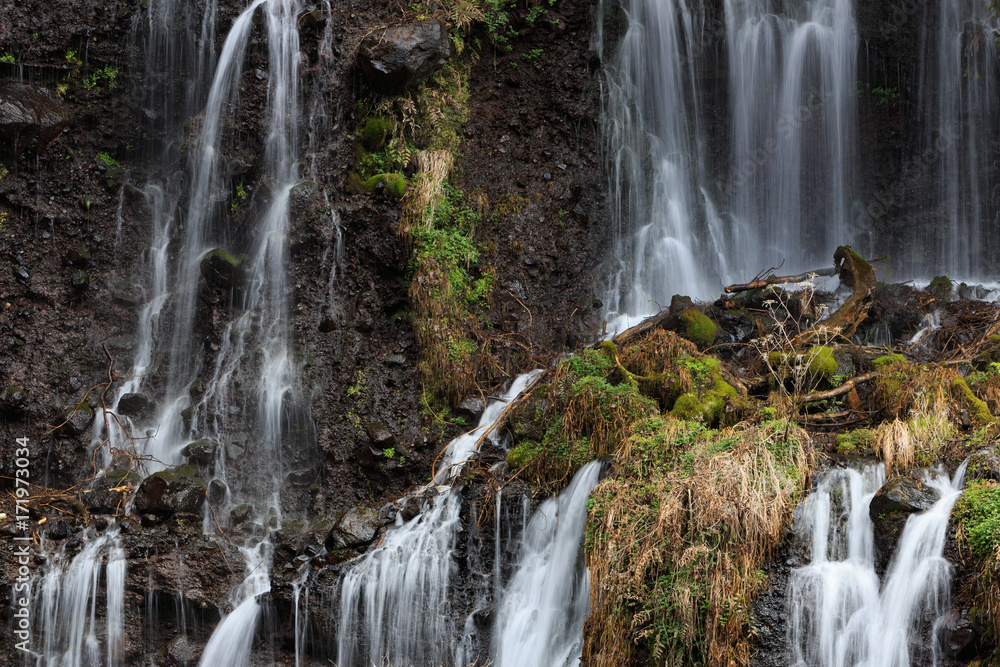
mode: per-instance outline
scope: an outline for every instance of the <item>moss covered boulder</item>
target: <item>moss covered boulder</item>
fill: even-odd
[[[205,254],[202,258],[200,268],[202,274],[210,285],[223,289],[231,289],[238,284],[241,269],[242,259],[220,248],[216,248]]]
[[[169,514],[180,513],[190,513],[199,514],[207,494],[207,488],[196,467],[188,465],[182,465],[155,473],[144,479],[140,485],[135,500],[135,510],[140,513]]]
[[[691,389],[680,395],[671,409],[671,414],[679,419],[702,423],[708,426],[718,426],[723,420],[728,406],[739,402],[739,393],[723,379],[719,361],[711,357],[696,358],[688,356],[681,356],[676,363],[689,374],[691,379]]]
[[[696,308],[689,308],[684,310],[679,314],[680,328],[679,333],[686,339],[694,343],[701,349],[709,348],[715,341],[717,334],[717,326],[709,317]]]

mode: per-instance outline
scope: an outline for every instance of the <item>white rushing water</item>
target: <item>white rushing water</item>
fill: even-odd
[[[856,82],[857,33],[851,0],[810,0],[803,2],[756,0],[725,0],[732,114],[733,173],[730,187],[732,214],[753,230],[752,245],[741,249],[740,269],[751,274],[778,265],[787,274],[829,265],[835,248],[849,242],[851,156],[857,139]]]
[[[621,4],[628,17],[628,28],[616,56],[607,68],[603,129],[607,145],[611,206],[615,236],[614,263],[605,303],[608,314],[608,332],[622,329],[667,305],[675,292],[708,299],[721,287],[722,279],[705,261],[720,252],[703,233],[702,191],[697,180],[699,163],[696,117],[689,111],[698,94],[695,72],[684,64],[694,64],[704,19],[700,5],[679,0],[623,0]]]
[[[963,463],[952,480],[943,472],[928,473],[923,483],[939,492],[941,497],[928,511],[909,516],[882,582],[875,571],[873,526],[869,516],[869,502],[885,480],[884,465],[868,466],[864,471],[842,470],[832,471],[807,499],[801,520],[812,539],[812,559],[809,565],[793,571],[790,584],[788,643],[790,664],[796,667],[906,667],[912,663],[940,665],[940,656],[932,624],[949,609],[951,565],[942,557],[950,511],[961,493],[965,467]],[[920,655],[922,635],[931,634],[930,655]]]
[[[946,274],[967,281],[992,281],[996,279],[994,258],[1000,247],[995,229],[998,214],[989,206],[991,192],[1000,182],[995,173],[992,142],[1000,128],[1000,68],[995,23],[987,0],[939,0],[937,21],[929,22],[927,39],[932,56],[928,59],[921,83],[922,113],[925,125],[924,154],[930,158],[936,169],[937,189],[934,195],[942,206],[943,219],[923,222],[924,233],[915,235],[915,243],[909,247],[910,259],[918,269],[935,271],[931,275]]]
[[[126,563],[117,528],[113,527],[102,534],[90,533],[82,550],[71,559],[62,551],[49,553],[44,540],[40,551],[46,558],[44,571],[33,583],[35,609],[33,615],[42,640],[35,662],[37,667],[80,667],[103,664],[112,667],[120,665],[122,651]],[[103,620],[98,620],[99,590],[103,571],[105,582]],[[106,638],[103,643],[98,636],[103,629]]]
[[[615,243],[605,303],[609,331],[619,331],[670,304],[671,295],[681,294],[700,299],[715,298],[724,283],[751,278],[760,271],[781,266],[784,273],[829,265],[835,248],[851,241],[852,160],[857,139],[856,82],[857,33],[851,0],[810,0],[806,2],[728,0],[724,3],[726,44],[732,137],[732,159],[728,181],[711,174],[710,138],[703,119],[708,80],[703,68],[717,67],[707,9],[700,0],[621,0],[628,21],[624,39],[605,69],[604,127]]]
[[[583,625],[590,611],[589,573],[583,564],[581,550],[587,518],[587,499],[600,478],[603,463],[593,460],[578,471],[570,485],[557,496],[544,501],[538,508],[524,532],[513,575],[501,595],[493,642],[494,664],[500,667],[566,667],[579,664],[583,637]]]
[[[464,466],[475,455],[480,437],[492,437],[492,427],[507,405],[529,387],[541,370],[516,377],[502,399],[488,402],[477,428],[451,442],[444,451],[434,472],[433,494],[419,514],[406,523],[397,515],[396,525],[387,530],[379,545],[351,564],[341,580],[340,591],[337,666],[344,667],[434,665],[453,664],[458,628],[454,627],[449,598],[449,582],[455,566],[452,556],[461,522],[462,490],[460,485],[452,485]]]

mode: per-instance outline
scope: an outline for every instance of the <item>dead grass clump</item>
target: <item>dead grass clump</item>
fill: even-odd
[[[587,540],[587,557],[592,579],[592,611],[585,630],[585,660],[594,665],[616,666],[630,663],[639,643],[645,644],[660,665],[746,665],[749,661],[748,626],[751,602],[765,581],[759,568],[778,544],[806,481],[810,460],[803,447],[806,435],[796,428],[787,432],[784,422],[748,425],[715,433],[695,424],[659,421],[663,431],[657,435],[644,428],[619,450],[617,472],[595,488]]]
[[[645,376],[666,372],[672,368],[676,359],[682,356],[697,357],[698,353],[696,346],[673,332],[662,329],[654,329],[640,340],[626,347],[620,354],[621,365],[634,375]]]
[[[897,418],[890,422],[880,425],[875,431],[873,441],[873,448],[876,453],[885,463],[887,472],[905,470],[912,467],[915,457],[915,444],[908,425]]]
[[[408,240],[416,229],[429,229],[433,224],[437,205],[444,195],[444,183],[450,173],[453,162],[453,155],[447,151],[421,151],[412,156],[418,171],[410,182],[402,203],[403,212],[397,233]]]

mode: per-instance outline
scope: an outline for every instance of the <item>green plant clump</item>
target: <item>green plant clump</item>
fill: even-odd
[[[387,173],[375,175],[367,179],[363,179],[356,174],[349,174],[349,181],[346,187],[347,191],[358,194],[374,192],[379,184],[383,184],[388,194],[397,199],[402,199],[406,192],[407,186],[406,180],[402,175],[395,173]]]
[[[366,120],[358,131],[358,137],[364,148],[373,153],[376,153],[382,150],[388,140],[393,134],[395,130],[395,122],[391,119],[378,116],[372,116]]]
[[[955,506],[954,515],[958,520],[971,552],[979,558],[994,559],[1000,544],[1000,484],[990,480],[973,480],[968,483],[963,494]]]
[[[838,454],[849,456],[859,456],[863,455],[872,448],[874,441],[873,433],[871,429],[864,428],[836,435],[836,450]]]
[[[905,364],[906,362],[905,357],[901,354],[891,354],[876,358],[871,361],[873,367],[878,371],[884,370],[888,367],[899,364]]]

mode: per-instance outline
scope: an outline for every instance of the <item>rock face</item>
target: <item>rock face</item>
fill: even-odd
[[[445,26],[437,19],[390,27],[381,33],[375,32],[363,41],[359,50],[358,63],[367,80],[375,89],[388,94],[398,93],[423,81],[449,60],[453,53],[453,48]]]
[[[53,139],[68,125],[69,115],[67,108],[63,104],[43,90],[22,84],[8,83],[0,85],[0,144],[8,155],[12,152],[17,155],[30,147],[37,148],[42,147]]]
[[[938,491],[908,477],[896,476],[889,480],[876,492],[869,507],[869,515],[874,525],[875,555],[875,568],[880,576],[884,574],[909,516],[929,509],[940,497]]]
[[[976,452],[970,456],[966,474],[966,480],[989,480],[1000,481],[1000,456],[994,448],[986,448]]]
[[[179,512],[192,513],[200,513],[207,491],[204,481],[199,477],[197,469],[192,466],[185,465],[152,474],[143,480],[136,495],[135,504],[136,511],[142,513],[171,514]]]

